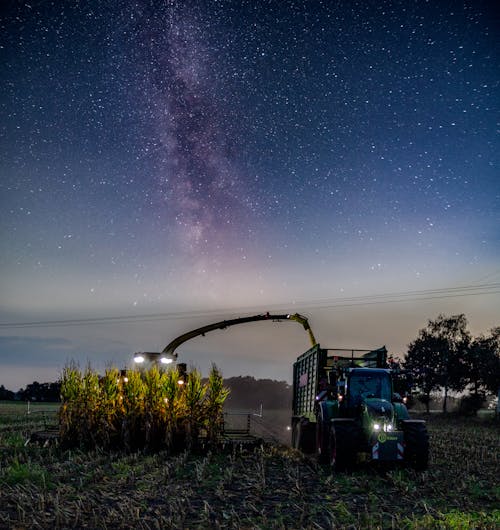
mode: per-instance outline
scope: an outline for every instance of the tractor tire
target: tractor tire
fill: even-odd
[[[330,464],[332,460],[332,443],[331,426],[330,422],[324,421],[317,421],[316,426],[316,451],[317,459],[319,464]],[[335,440],[334,435],[332,440]]]
[[[429,437],[425,423],[421,422],[405,422],[403,427],[405,447],[404,459],[407,464],[417,470],[423,471],[428,468],[429,454]]]
[[[299,450],[307,454],[314,453],[315,449],[315,424],[310,422],[306,420],[301,419],[295,423],[292,435],[292,444],[294,448]]]
[[[334,451],[333,462],[332,462],[334,471],[347,471],[351,470],[355,467],[357,454],[360,443],[360,428],[353,422],[335,422],[333,432],[335,444]]]
[[[295,449],[299,449],[300,441],[300,421],[298,421],[294,420],[292,424],[292,447]]]

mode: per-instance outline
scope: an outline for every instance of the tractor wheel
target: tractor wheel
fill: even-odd
[[[417,470],[424,470],[428,468],[429,452],[429,438],[425,423],[411,423],[409,422],[404,424],[405,456],[405,462]]]
[[[335,430],[332,423],[331,425],[330,423],[328,431],[328,463],[333,472],[336,468],[336,462],[337,454],[336,437]]]
[[[292,438],[292,443],[293,447],[305,453],[313,453],[315,449],[315,424],[303,419],[296,422],[293,429]]]
[[[295,421],[292,425],[292,447],[295,449],[299,449],[300,443],[300,421]]]
[[[354,468],[360,440],[360,436],[359,427],[353,422],[336,422],[333,430],[335,442],[334,455],[334,471],[346,471]]]
[[[316,451],[317,459],[319,464],[329,464],[331,461],[331,430],[330,423],[325,421],[317,421],[316,426]]]

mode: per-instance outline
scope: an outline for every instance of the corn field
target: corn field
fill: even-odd
[[[154,365],[145,371],[133,370],[121,371],[115,368],[109,368],[102,377],[89,367],[83,371],[72,364],[65,367],[62,375],[61,394],[62,403],[59,412],[60,443],[63,448],[70,448],[136,451],[141,450],[151,451],[166,450],[174,453],[195,448],[202,442],[209,444],[217,439],[222,426],[222,409],[229,391],[224,387],[222,376],[217,367],[213,366],[207,382],[202,382],[201,374],[194,369],[186,377],[175,368],[165,371]]]

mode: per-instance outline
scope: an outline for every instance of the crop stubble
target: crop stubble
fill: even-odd
[[[251,451],[237,448],[221,453],[215,451],[194,455],[182,453],[173,457],[161,452],[156,454],[62,451],[55,447],[22,446],[25,425],[17,433],[14,425],[1,426],[0,528],[144,528],[495,528],[500,526],[499,450],[500,440],[498,423],[434,416],[429,422],[432,456],[429,471],[421,473],[406,469],[363,466],[350,474],[331,475],[313,461],[286,447],[268,444]]]

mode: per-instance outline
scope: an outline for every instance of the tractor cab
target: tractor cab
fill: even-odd
[[[354,368],[348,370],[346,384],[346,396],[345,403],[348,408],[354,408],[360,405],[361,403],[371,399],[384,400],[390,403],[392,399],[392,384],[389,370],[383,369]]]
[[[375,431],[391,431],[395,429],[396,420],[394,407],[392,403],[393,397],[391,373],[386,369],[352,368],[346,370],[345,379],[345,396],[340,403],[339,412],[341,417],[348,418],[357,418],[357,423],[365,432],[368,437]]]

